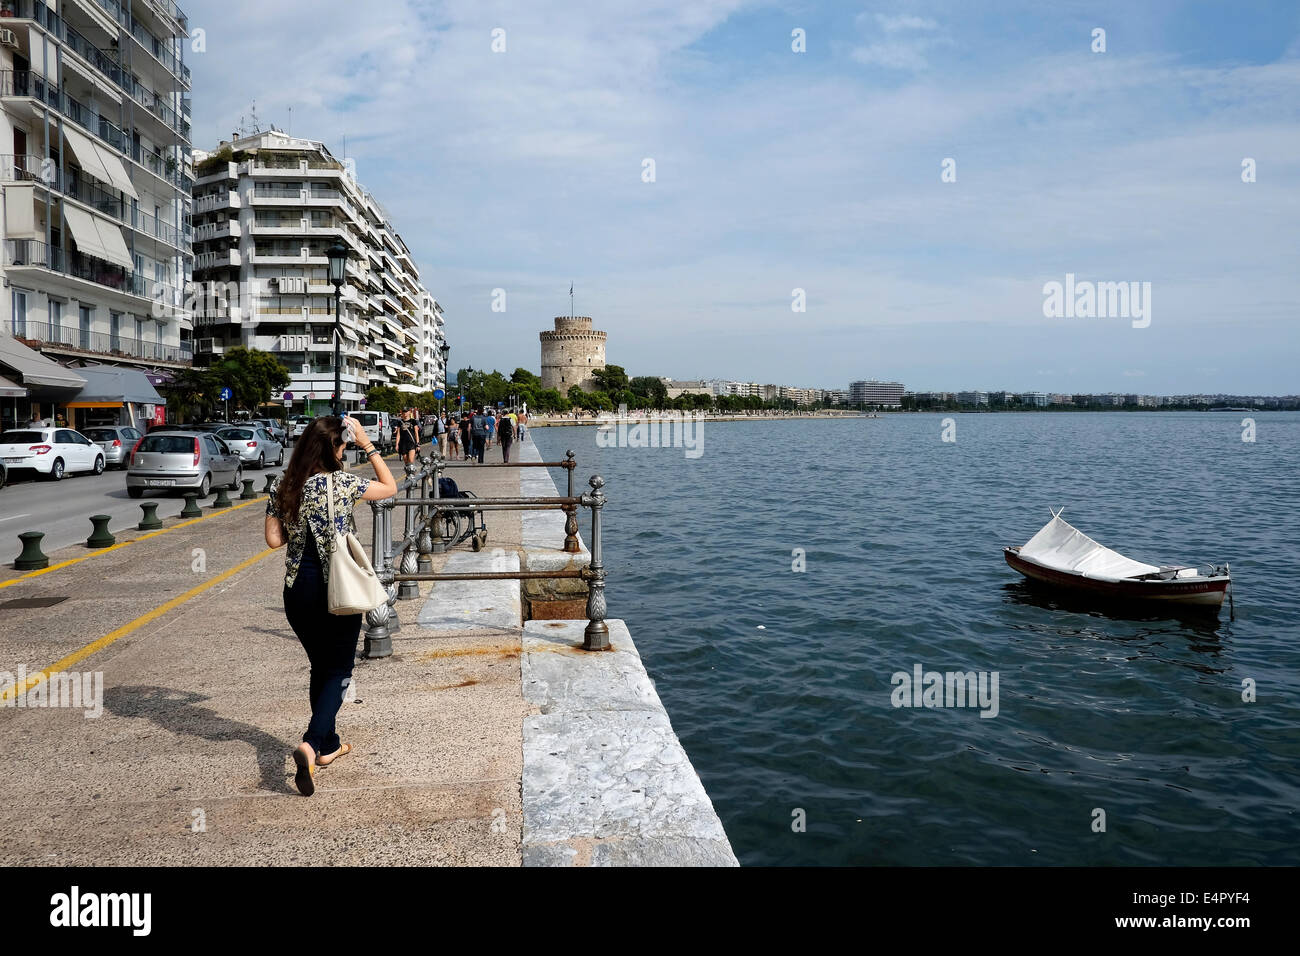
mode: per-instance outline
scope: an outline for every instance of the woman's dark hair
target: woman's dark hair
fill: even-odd
[[[278,483],[277,500],[278,509],[286,525],[297,524],[303,486],[307,478],[318,472],[330,472],[342,470],[335,450],[343,441],[343,421],[339,416],[321,416],[312,421],[297,442],[289,462]]]

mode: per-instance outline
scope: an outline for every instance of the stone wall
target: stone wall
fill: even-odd
[[[555,330],[540,332],[542,388],[554,388],[565,395],[575,383],[587,391],[595,391],[596,385],[591,373],[606,368],[605,352],[606,332],[593,329],[591,317],[555,317]]]

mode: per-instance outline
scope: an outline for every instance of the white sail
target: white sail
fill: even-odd
[[[1134,560],[1105,547],[1076,529],[1057,515],[1020,549],[1020,556],[1060,570],[1077,572],[1100,578],[1123,579],[1160,571],[1158,567]]]

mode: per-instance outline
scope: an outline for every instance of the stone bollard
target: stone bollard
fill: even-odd
[[[86,546],[93,549],[111,547],[116,543],[116,539],[108,530],[108,524],[111,519],[110,515],[95,515],[90,517],[93,527],[92,533],[86,542]]]
[[[14,563],[14,569],[21,571],[38,570],[49,567],[49,559],[41,550],[40,543],[44,536],[43,532],[28,531],[18,535],[22,545],[22,550]]]
[[[227,489],[223,486],[217,490],[216,497],[211,506],[213,510],[228,508],[232,507],[232,503],[229,497]]]
[[[261,493],[268,495],[271,493],[272,487],[275,481],[280,476],[274,475],[265,475],[265,485]]]
[[[201,517],[202,513],[198,506],[197,501],[199,496],[197,492],[186,492],[184,496],[186,503],[184,508],[180,514],[181,518],[192,518]]]
[[[163,525],[162,521],[157,517],[156,510],[159,503],[154,501],[141,502],[142,513],[142,518],[138,525],[138,530],[146,531],[162,529]]]
[[[254,479],[242,479],[243,489],[240,495],[240,500],[247,500],[254,499],[258,497],[257,493],[253,489]]]

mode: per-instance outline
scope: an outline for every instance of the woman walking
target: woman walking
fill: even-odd
[[[331,615],[327,597],[330,557],[336,533],[355,532],[353,509],[358,500],[382,500],[396,495],[396,484],[388,468],[359,423],[350,417],[323,416],[312,421],[296,444],[287,467],[270,494],[265,521],[265,541],[270,548],[288,545],[283,594],[286,617],[310,660],[309,701],[313,712],[302,742],[294,751],[296,788],[306,797],[314,794],[314,766],[326,766],[352,749],[340,741],[335,726],[336,717],[351,681],[362,615]],[[369,480],[345,471],[343,463],[348,440],[358,443],[375,470],[375,479]],[[330,528],[328,494],[332,486],[336,527]]]
[[[460,429],[454,421],[449,413],[445,421],[446,433],[448,445],[446,453],[446,457],[451,460],[455,460],[459,458],[460,454]]]
[[[400,458],[406,463],[414,463],[417,454],[420,441],[419,426],[414,417],[414,410],[408,409],[402,413],[399,428],[399,437],[398,450]]]

